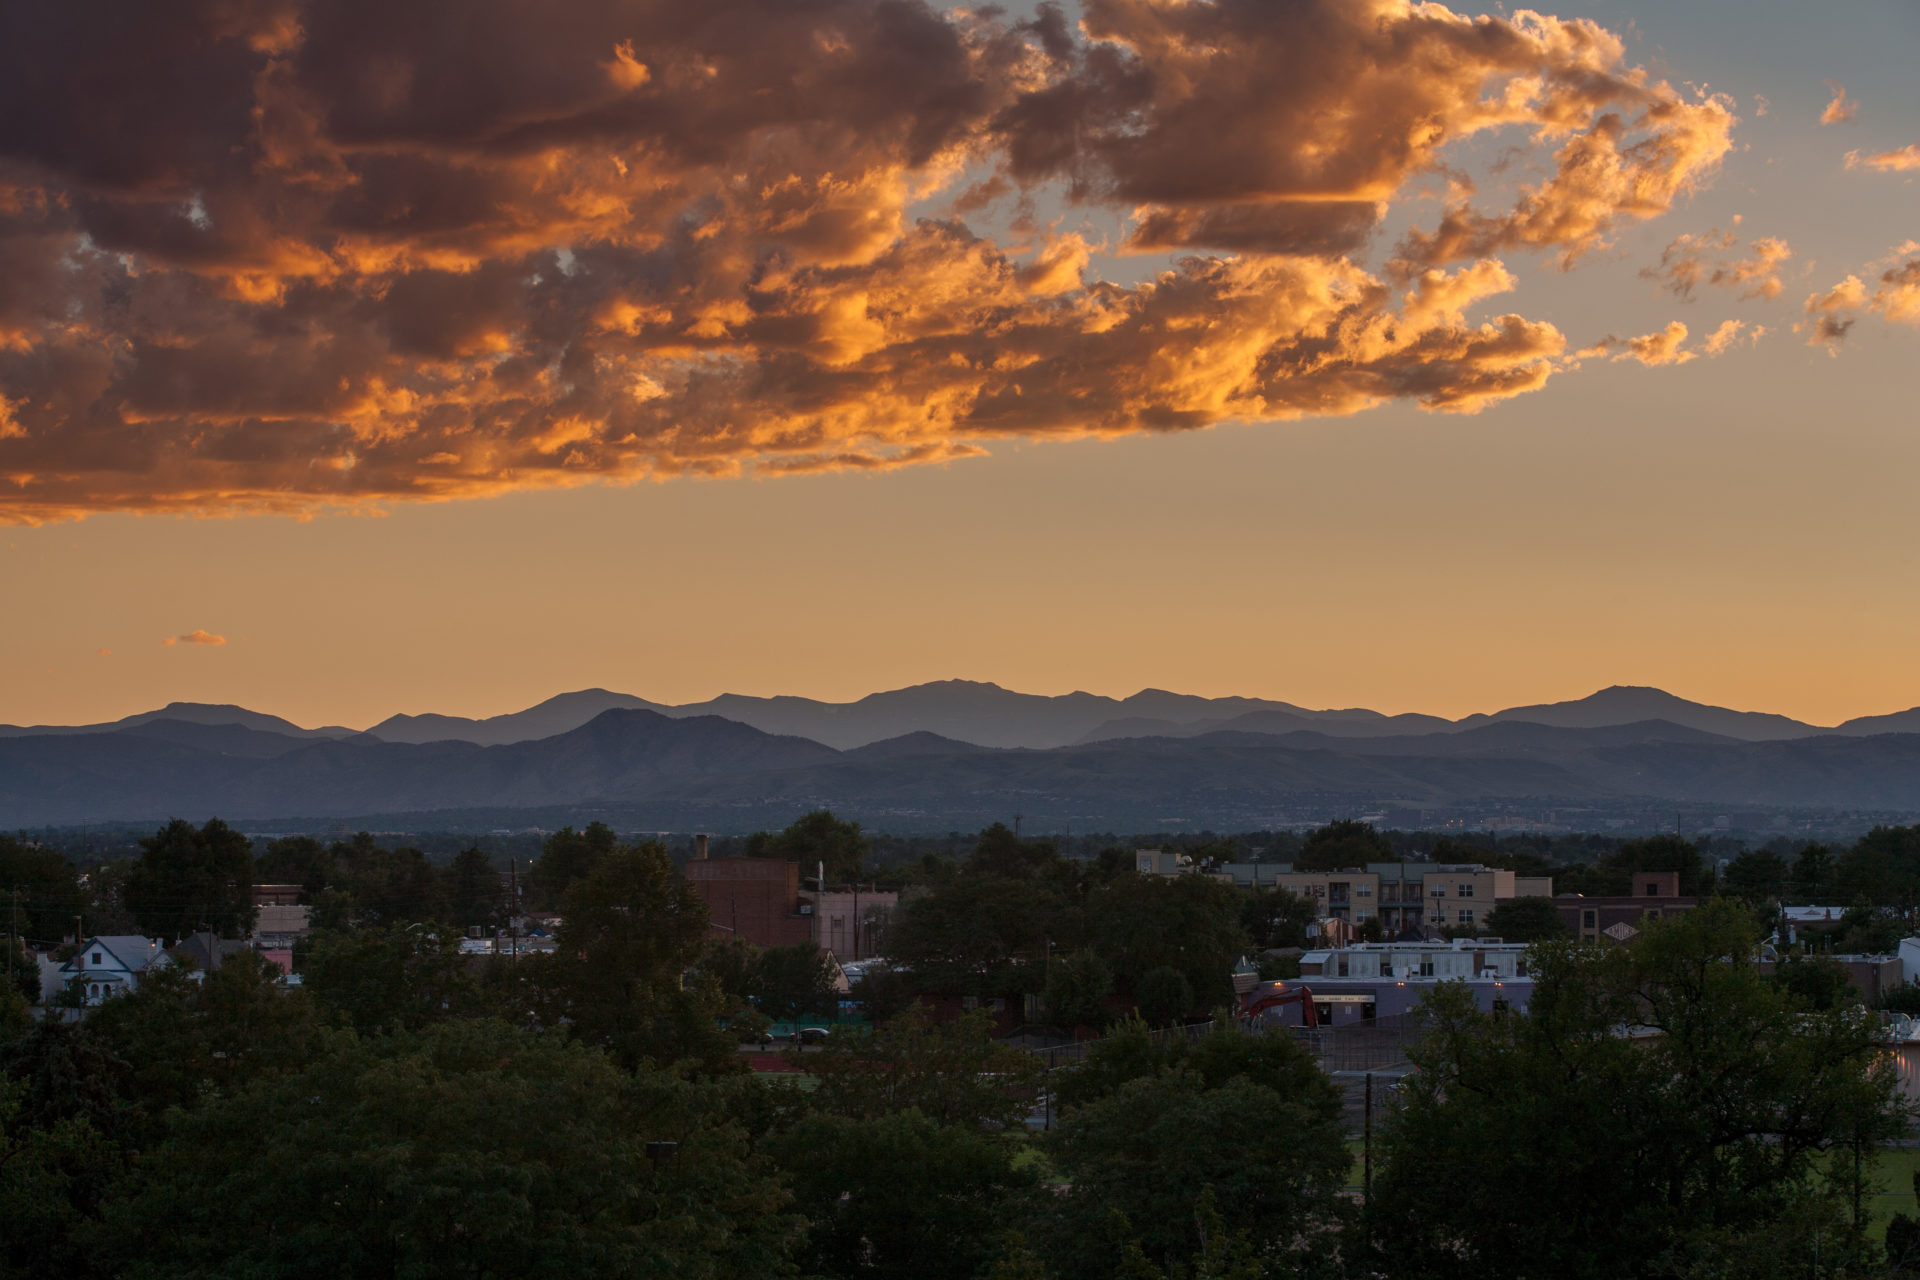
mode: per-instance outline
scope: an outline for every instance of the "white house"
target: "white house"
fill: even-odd
[[[83,1002],[95,1006],[111,996],[134,990],[147,971],[172,963],[160,941],[136,935],[93,936],[60,970],[64,986],[80,986]]]

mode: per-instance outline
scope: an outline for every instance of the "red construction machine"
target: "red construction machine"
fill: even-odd
[[[1311,990],[1303,985],[1291,985],[1278,980],[1257,985],[1246,995],[1241,1011],[1243,1017],[1254,1018],[1269,1010],[1292,1004],[1301,1005],[1301,1026],[1311,1028],[1318,1027],[1318,1015]]]

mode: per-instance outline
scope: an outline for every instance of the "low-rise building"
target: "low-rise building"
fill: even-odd
[[[1554,903],[1563,923],[1577,939],[1592,942],[1626,942],[1638,934],[1647,920],[1677,915],[1699,905],[1699,897],[1680,894],[1678,871],[1635,873],[1627,896],[1585,896],[1569,894],[1555,898]]]
[[[1231,863],[1216,873],[1246,888],[1280,888],[1315,903],[1319,915],[1357,924],[1376,917],[1387,937],[1416,937],[1445,928],[1479,927],[1496,904],[1518,897],[1552,895],[1551,877],[1519,877],[1513,872],[1472,864],[1439,864],[1415,862],[1373,862],[1364,867],[1332,871],[1297,871],[1288,863]]]
[[[1356,945],[1344,948],[1306,951],[1302,956],[1299,983],[1311,991],[1320,1025],[1343,1025],[1403,1014],[1415,1009],[1439,982],[1463,982],[1483,1011],[1525,1011],[1534,984],[1526,966],[1527,945],[1493,938],[1459,939],[1446,943],[1403,942]],[[1296,1012],[1286,1020],[1300,1021]]]
[[[78,987],[84,1004],[96,1005],[114,996],[136,989],[141,979],[150,971],[172,963],[159,940],[136,935],[103,935],[91,937],[60,969],[63,987]]]

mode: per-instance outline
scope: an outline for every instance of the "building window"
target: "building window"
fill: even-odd
[[[1431,896],[1435,898],[1442,898],[1446,897],[1446,890],[1444,884],[1437,884],[1432,887]]]
[[[1458,922],[1461,924],[1470,924],[1474,923],[1474,910],[1470,908],[1461,908],[1458,913]]]
[[[92,960],[93,965],[98,966],[103,964],[103,957],[102,953],[94,953]]]
[[[1660,892],[1660,886],[1656,883],[1647,883],[1645,891],[1645,896],[1659,896]]]
[[[1585,909],[1582,914],[1583,918],[1583,928],[1588,929],[1593,929],[1597,928],[1597,910],[1593,909]]]
[[[1474,885],[1471,883],[1461,883],[1458,887],[1458,896],[1461,898],[1470,898],[1474,897]]]
[[[1419,969],[1419,977],[1434,977],[1434,965],[1433,958],[1429,955],[1424,955],[1420,958]]]
[[[1354,887],[1355,896],[1366,897],[1374,896],[1372,884],[1362,883]]]

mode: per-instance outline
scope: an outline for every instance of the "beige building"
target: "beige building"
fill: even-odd
[[[1235,863],[1218,872],[1246,887],[1278,887],[1315,903],[1320,917],[1344,920],[1356,925],[1376,917],[1387,934],[1423,933],[1444,928],[1478,927],[1497,903],[1524,896],[1552,897],[1551,877],[1519,877],[1515,873],[1472,864],[1380,862],[1354,869],[1323,872],[1298,872],[1287,864]]]

